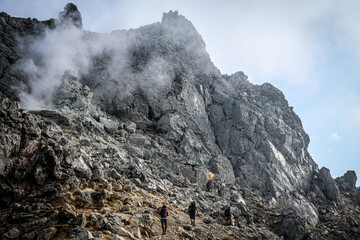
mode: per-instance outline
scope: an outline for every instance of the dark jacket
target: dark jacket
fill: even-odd
[[[224,215],[228,217],[229,216],[231,216],[230,208],[227,208],[224,213]]]
[[[189,214],[191,219],[195,219],[196,212],[197,208],[195,204],[192,203],[188,208],[188,214]]]

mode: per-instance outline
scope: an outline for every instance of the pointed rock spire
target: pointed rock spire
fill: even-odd
[[[82,27],[82,19],[81,14],[78,9],[76,5],[72,3],[68,3],[64,8],[64,11],[61,11],[59,14],[59,19],[61,24],[68,24],[73,25],[81,29]]]

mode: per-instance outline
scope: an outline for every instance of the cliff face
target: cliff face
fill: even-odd
[[[309,139],[298,116],[292,110],[281,91],[270,84],[255,85],[249,82],[245,74],[238,72],[230,76],[221,74],[211,61],[203,40],[190,21],[175,12],[164,13],[161,22],[131,30],[100,34],[83,31],[81,15],[74,4],[68,4],[57,20],[42,21],[12,18],[4,13],[0,14],[1,102],[2,126],[0,178],[2,206],[14,208],[13,202],[33,201],[49,194],[55,211],[50,220],[56,223],[69,223],[76,217],[68,205],[80,209],[109,206],[114,207],[118,192],[122,192],[121,204],[132,206],[125,198],[125,193],[137,189],[132,196],[138,202],[142,192],[155,201],[154,193],[159,192],[169,197],[165,201],[177,201],[179,206],[185,207],[187,198],[196,200],[212,223],[220,213],[212,210],[231,205],[235,210],[237,225],[260,223],[247,233],[240,233],[238,228],[233,230],[235,238],[258,233],[257,237],[275,238],[277,234],[290,239],[302,238],[309,228],[324,220],[320,207],[330,203],[340,207],[344,202],[340,192],[349,191],[356,196],[353,172],[334,181],[326,168],[319,171],[307,150]],[[0,229],[0,233],[7,238],[12,234],[23,236],[27,234],[60,236],[64,229],[53,228],[40,231],[50,224],[46,224],[36,232]],[[80,224],[80,229],[70,224],[69,236],[90,235],[89,228]],[[20,100],[23,107],[36,111],[27,112],[20,109],[13,100]],[[270,214],[265,224],[259,214]],[[117,221],[111,213],[109,218],[114,227]],[[111,234],[120,234],[121,230],[112,227]],[[13,213],[9,210],[2,218],[7,220]],[[292,213],[282,213],[282,209],[292,209]],[[276,230],[267,232],[262,227]],[[151,236],[144,226],[143,232]],[[146,206],[153,208],[149,201]],[[72,196],[66,197],[65,191]]]
[[[284,207],[294,207],[303,216],[307,216],[313,225],[317,222],[317,214],[314,207],[304,198],[304,193],[309,191],[311,180],[317,167],[307,150],[309,138],[303,129],[300,119],[291,109],[281,91],[269,84],[259,86],[251,84],[243,73],[237,73],[231,76],[223,76],[212,63],[205,49],[205,44],[191,23],[175,11],[164,15],[161,23],[150,25],[116,37],[120,39],[132,37],[126,50],[131,59],[112,79],[117,85],[110,87],[106,84],[111,80],[105,77],[112,74],[107,67],[108,62],[97,60],[96,67],[81,81],[93,89],[95,101],[109,112],[120,118],[133,120],[143,131],[158,134],[170,142],[182,160],[177,159],[172,168],[182,169],[182,174],[203,188],[206,184],[206,171],[215,173],[216,178],[228,184],[235,184],[255,192]],[[122,96],[122,89],[126,88],[128,82],[138,82],[136,88]],[[146,80],[157,84],[148,86]],[[295,197],[294,193],[304,192]],[[99,74],[98,67],[103,69]],[[110,58],[117,57],[114,53]],[[216,168],[221,166],[222,170]]]
[[[233,167],[237,183],[244,188],[248,188],[263,196],[268,200],[284,207],[293,207],[301,215],[306,217],[313,225],[317,220],[316,208],[307,200],[304,194],[309,192],[310,183],[317,169],[317,165],[312,159],[307,150],[309,139],[302,126],[300,119],[289,106],[282,93],[270,84],[266,83],[259,86],[251,84],[242,72],[223,78],[221,83],[216,85],[212,95],[213,103],[209,108],[210,118],[217,141],[224,155],[228,157]]]

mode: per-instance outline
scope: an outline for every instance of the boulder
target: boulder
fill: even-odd
[[[204,218],[203,217],[202,221],[207,224],[212,224],[214,221],[214,219],[209,216],[208,216]]]
[[[340,189],[344,191],[353,191],[356,189],[356,185],[357,177],[355,171],[348,171],[341,177],[339,177],[335,179],[336,183],[339,188]]]
[[[48,240],[52,239],[52,237],[56,234],[57,230],[55,227],[50,227],[45,229],[40,232],[37,238],[37,240]]]
[[[136,124],[133,122],[131,122],[125,125],[126,130],[130,132],[131,133],[135,133],[136,131]]]
[[[143,150],[135,146],[130,144],[126,144],[125,146],[124,144],[124,149],[127,151],[129,155],[136,157],[143,158],[144,152],[143,154]]]
[[[78,208],[83,208],[88,207],[92,205],[94,201],[93,200],[91,193],[88,191],[84,193],[78,191],[74,193],[75,197],[75,206]]]
[[[104,125],[104,129],[109,133],[113,134],[118,133],[118,126],[116,122],[110,119],[105,118],[101,117],[99,118],[99,122],[103,124]]]
[[[32,174],[36,182],[40,185],[44,185],[49,181],[53,181],[57,179],[58,177],[59,161],[53,149],[45,149],[38,155],[35,166],[29,169],[33,172]]]
[[[83,157],[81,156],[77,158],[74,158],[71,162],[71,164],[77,176],[83,178],[87,179],[91,179],[92,173],[91,169],[86,163]]]
[[[103,206],[107,197],[108,191],[104,189],[100,189],[102,190],[99,190],[95,192],[91,193],[91,196],[95,205]]]
[[[99,217],[99,219],[96,224],[96,226],[99,230],[105,228],[108,223],[108,219],[102,215]]]
[[[343,177],[345,181],[350,187],[350,188],[354,189],[356,187],[357,177],[355,171],[351,170],[347,171],[343,176]]]
[[[78,226],[82,228],[85,228],[87,221],[86,222],[86,217],[83,213],[81,214],[80,214],[74,218],[71,222],[71,225],[75,227]]]
[[[131,134],[128,139],[129,143],[134,145],[140,148],[149,147],[151,144],[150,140],[152,140],[148,137],[140,134]]]
[[[72,239],[81,240],[88,240],[93,238],[93,236],[90,231],[87,230],[78,226],[72,228],[70,228],[67,233],[68,237]]]
[[[331,201],[333,201],[337,204],[341,204],[341,198],[339,190],[336,184],[334,179],[331,177],[330,170],[324,167],[322,168],[321,168],[317,175],[317,177],[318,178],[314,179],[314,182],[319,188],[323,193],[326,198]]]
[[[133,239],[135,238],[133,234],[124,228],[120,226],[116,225],[114,225],[113,230],[113,232],[120,236],[125,237],[127,237]]]
[[[58,215],[60,219],[61,220],[65,222],[76,217],[76,212],[73,206],[67,203],[65,203],[59,210],[59,215]]]
[[[21,233],[19,229],[15,227],[11,227],[13,228],[10,228],[7,232],[2,235],[2,238],[7,239],[18,239]]]

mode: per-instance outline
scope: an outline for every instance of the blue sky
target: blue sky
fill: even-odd
[[[97,32],[109,32],[113,30],[135,28],[161,20],[162,13],[171,10],[176,10],[193,22],[205,41],[212,60],[222,73],[230,74],[240,70],[249,76],[249,81],[258,84],[268,81],[283,91],[289,103],[302,120],[305,129],[311,140],[309,151],[320,167],[324,166],[329,168],[333,177],[341,176],[348,170],[355,170],[360,176],[360,29],[358,25],[360,21],[360,1],[311,0],[299,1],[272,0],[266,1],[214,1],[136,0],[121,1],[107,0],[80,0],[74,2],[82,13],[84,29]],[[0,11],[4,11],[13,16],[35,17],[41,20],[55,18],[68,1],[31,0],[0,0]]]

